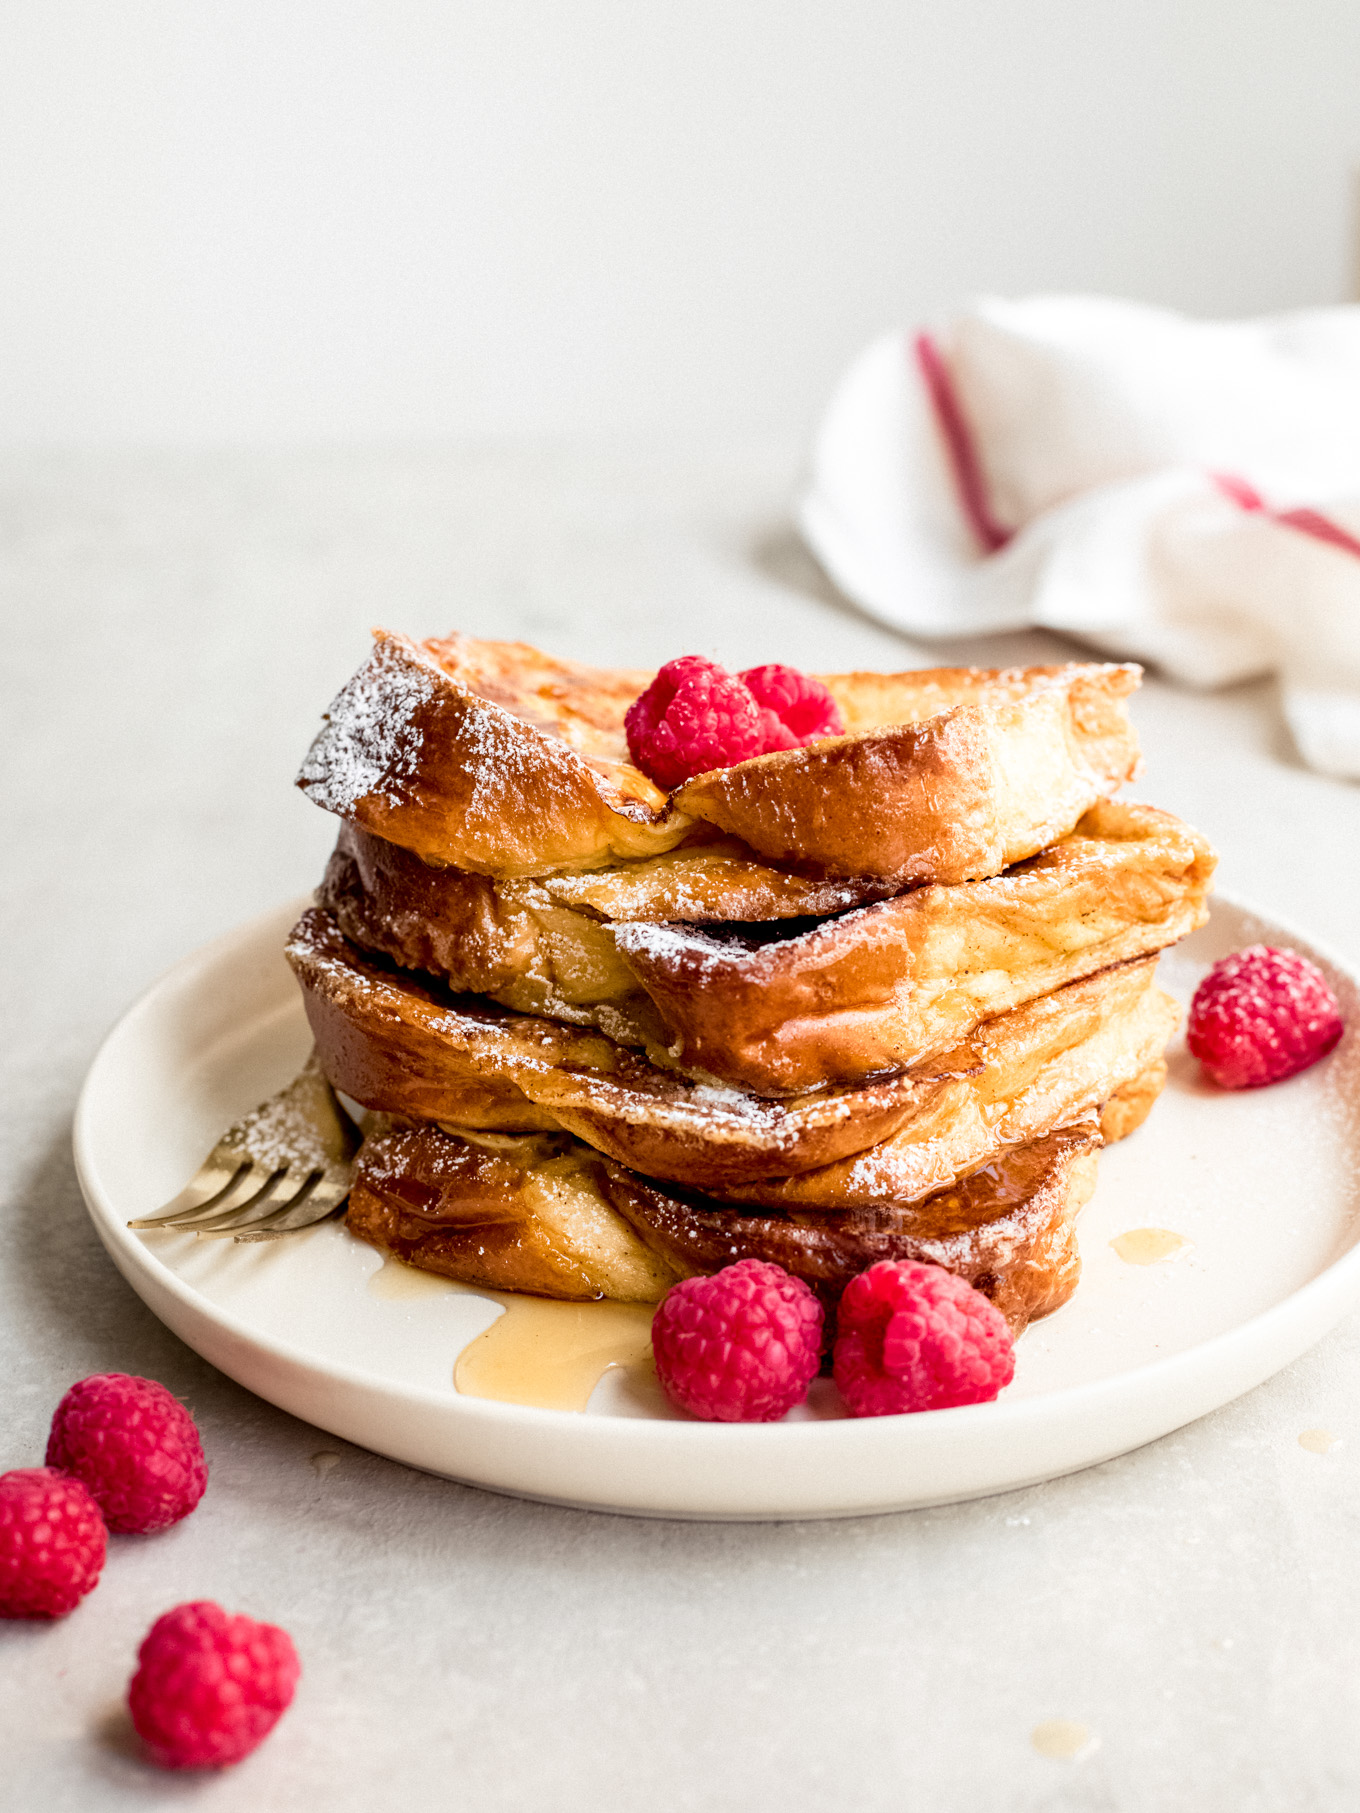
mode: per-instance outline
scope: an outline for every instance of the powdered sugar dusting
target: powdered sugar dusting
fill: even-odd
[[[873,878],[826,882],[790,874],[757,860],[735,842],[722,847],[710,844],[618,866],[603,872],[554,876],[546,886],[562,904],[596,909],[607,919],[622,922],[759,922],[835,914],[897,891],[897,885]]]
[[[366,797],[377,795],[393,806],[399,802],[401,782],[414,775],[423,741],[417,720],[421,709],[433,698],[440,678],[403,640],[386,636],[333,702],[326,715],[326,723],[309,750],[298,777],[298,784],[323,808],[348,817]]]
[[[700,982],[713,980],[730,971],[734,954],[730,948],[696,935],[689,927],[645,922],[618,924],[613,930],[618,949],[626,955],[638,954],[651,958],[655,963],[673,966],[684,963]]]
[[[326,1166],[333,1155],[306,1104],[289,1091],[254,1109],[239,1125],[237,1142],[250,1158],[272,1171],[292,1166],[318,1168]]]
[[[249,1112],[230,1129],[223,1142],[272,1172],[289,1169],[297,1172],[325,1168],[349,1159],[356,1139],[313,1052],[300,1074],[284,1089]]]
[[[466,820],[495,834],[522,818],[526,802],[537,788],[547,789],[564,768],[581,765],[567,745],[545,744],[539,734],[515,714],[494,702],[477,700],[477,710],[469,712],[461,727],[460,746],[464,777],[470,785],[466,803]]]

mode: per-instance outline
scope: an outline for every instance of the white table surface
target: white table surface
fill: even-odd
[[[839,1523],[737,1526],[647,1522],[521,1504],[414,1473],[336,1442],[248,1396],[163,1331],[112,1270],[85,1219],[68,1148],[74,1094],[103,1031],[157,973],[205,939],[315,882],[334,830],[289,784],[321,709],[364,653],[368,626],[520,637],[583,659],[642,666],[696,650],[738,666],[776,658],[815,669],[1052,657],[1057,639],[1014,637],[934,649],[907,644],[837,603],[786,525],[796,454],[752,449],[9,458],[0,468],[5,848],[3,1242],[0,1246],[1,1467],[40,1464],[50,1411],[72,1380],[101,1369],[154,1375],[193,1405],[213,1468],[207,1499],[189,1521],[159,1538],[115,1538],[102,1585],[66,1622],[0,1625],[0,1807],[8,1809],[550,1809],[558,1813],[653,1809],[1087,1809],[1119,1813],[1352,1807],[1360,1790],[1360,1322],[1349,1322],[1289,1371],[1236,1405],[1139,1453],[1051,1485],[959,1507]],[[1222,851],[1221,880],[1360,961],[1360,791],[1301,769],[1264,683],[1206,698],[1151,682],[1135,704],[1148,762],[1138,793],[1195,821]],[[140,1635],[162,1609],[200,1596],[286,1625],[305,1665],[296,1705],[255,1759],[219,1778],[166,1778],[140,1763],[118,1708]],[[1083,1721],[1102,1741],[1084,1762],[1054,1763],[1031,1749],[1032,1727],[1052,1717]],[[1345,1439],[1328,1455],[1304,1451],[1298,1433],[1321,1424]]]

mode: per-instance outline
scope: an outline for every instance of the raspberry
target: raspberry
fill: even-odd
[[[758,706],[745,686],[722,668],[696,655],[666,663],[650,686],[629,709],[625,721],[632,758],[660,787],[672,788],[696,774],[764,753],[766,732]]]
[[[787,665],[772,663],[746,670],[739,676],[761,708],[774,716],[780,729],[791,741],[781,744],[771,743],[770,747],[791,747],[843,733],[843,720],[833,697],[821,682]]]
[[[1306,1068],[1334,1049],[1345,1027],[1336,998],[1318,967],[1294,952],[1256,944],[1217,962],[1197,989],[1188,1015],[1187,1044],[1213,1082],[1226,1089],[1258,1087],[1281,1080]]]
[[[842,724],[835,702],[821,683],[785,665],[769,664],[736,677],[701,656],[686,656],[667,663],[626,713],[625,722],[632,761],[660,786],[672,788],[695,775],[840,732]]]
[[[72,1611],[98,1581],[105,1559],[108,1535],[98,1506],[82,1483],[48,1467],[12,1471],[0,1476],[0,1617],[61,1617]]]
[[[301,1669],[294,1646],[285,1630],[241,1615],[229,1617],[217,1603],[205,1601],[182,1604],[158,1618],[143,1641],[127,1697],[132,1721],[154,1762],[169,1769],[220,1767],[238,1762],[258,1746],[291,1702]]]
[[[669,1399],[690,1414],[706,1420],[760,1422],[777,1420],[805,1397],[819,1364],[823,1310],[812,1290],[777,1265],[747,1258],[708,1276],[689,1278],[671,1288],[653,1320],[652,1338],[658,1376]]]
[[[164,1529],[189,1514],[201,1499],[207,1482],[207,1468],[196,1425],[185,1407],[159,1382],[121,1374],[93,1375],[71,1387],[54,1414],[46,1455],[47,1464],[80,1479],[100,1506],[109,1529],[121,1533],[147,1533]]]
[[[1003,1316],[985,1296],[942,1267],[905,1261],[882,1261],[869,1268],[849,1283],[840,1300],[832,1373],[852,1416],[899,1414],[991,1401],[1014,1375],[1012,1334]]]

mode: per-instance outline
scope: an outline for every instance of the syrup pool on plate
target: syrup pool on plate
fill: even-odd
[[[1035,1727],[1031,1734],[1031,1746],[1041,1755],[1055,1761],[1081,1761],[1099,1747],[1100,1737],[1081,1722],[1063,1719],[1047,1720]]]
[[[1341,1438],[1328,1429],[1319,1427],[1307,1429],[1299,1434],[1298,1442],[1301,1447],[1314,1454],[1327,1454],[1341,1445]]]
[[[1146,1227],[1127,1231],[1111,1240],[1109,1244],[1124,1262],[1136,1265],[1148,1265],[1173,1257],[1187,1249],[1192,1243],[1183,1236],[1166,1228]]]
[[[397,1300],[447,1293],[471,1295],[502,1306],[503,1313],[456,1356],[453,1382],[461,1395],[583,1413],[596,1386],[609,1368],[621,1367],[638,1376],[651,1371],[651,1325],[656,1305],[601,1301],[573,1303],[467,1286],[418,1269],[390,1256],[368,1282],[371,1294]]]

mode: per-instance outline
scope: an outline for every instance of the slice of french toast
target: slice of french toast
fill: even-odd
[[[652,676],[555,660],[526,645],[456,636],[424,642],[380,631],[374,651],[333,703],[297,780],[318,805],[431,861],[503,879],[593,869],[728,835],[765,863],[817,880],[853,879],[869,885],[967,881],[994,875],[1068,833],[1086,810],[1136,772],[1139,753],[1124,703],[1141,671],[1132,665],[1078,664],[1005,670],[957,669],[823,676],[847,724],[847,734],[698,775],[667,796],[628,760],[623,714]]]
[[[416,1266],[474,1286],[571,1299],[658,1300],[678,1277],[711,1272],[742,1257],[776,1262],[817,1290],[831,1310],[848,1279],[879,1259],[908,1259],[943,1265],[991,1297],[1018,1334],[1026,1323],[1061,1306],[1080,1275],[1072,1222],[1094,1186],[1098,1132],[1089,1121],[1006,1151],[965,1179],[916,1202],[891,1208],[867,1205],[843,1215],[818,1217],[744,1212],[666,1190],[566,1135],[504,1136],[446,1132],[427,1124],[382,1125],[367,1138],[358,1158],[347,1223],[352,1233]]]
[[[314,907],[298,923],[287,946],[324,1069],[334,1086],[371,1109],[486,1131],[567,1130],[634,1170],[733,1199],[783,1202],[782,1191],[794,1191],[797,1206],[839,1208],[867,1198],[847,1195],[846,1165],[875,1150],[884,1156],[871,1196],[886,1201],[910,1200],[984,1163],[1003,1146],[1030,1140],[1091,1112],[1159,1060],[1179,1011],[1154,985],[1155,957],[1114,966],[980,1024],[960,1045],[925,1064],[866,1083],[774,1101],[665,1072],[597,1031],[471,1002],[384,966],[347,943],[331,916]]]
[[[1148,806],[1100,801],[1066,838],[997,878],[953,885],[930,884],[840,914],[815,895],[819,886],[789,878],[808,917],[751,914],[744,925],[694,923],[695,901],[683,871],[693,865],[716,884],[718,864],[741,870],[738,858],[686,850],[592,874],[500,882],[459,869],[437,869],[397,846],[345,825],[317,895],[351,943],[513,1009],[599,1027],[618,1041],[643,1048],[651,1060],[764,1096],[781,1097],[907,1068],[960,1042],[977,1023],[1087,974],[1161,949],[1202,925],[1215,858],[1203,838],[1172,816]],[[727,895],[730,906],[750,906],[738,872]],[[724,889],[717,884],[703,904],[715,907]]]

